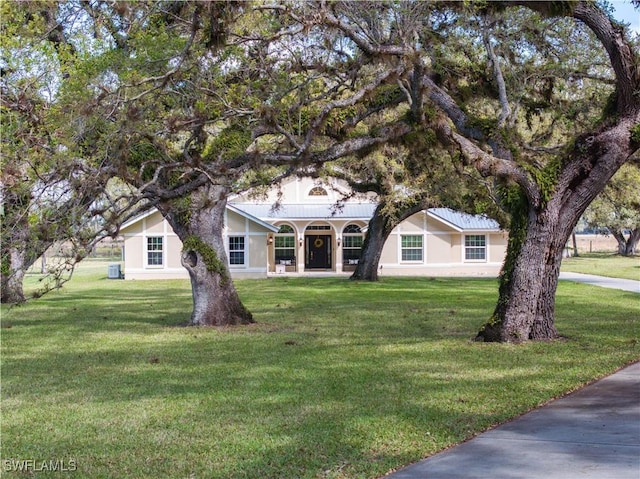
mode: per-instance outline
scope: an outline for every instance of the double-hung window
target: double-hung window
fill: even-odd
[[[419,262],[423,261],[423,235],[401,235],[401,255],[402,261],[406,261]]]
[[[245,236],[230,236],[228,240],[229,240],[229,261],[230,265],[245,265]]]
[[[276,264],[281,264],[290,265],[295,264],[295,234],[293,228],[289,225],[282,225],[280,228],[278,233],[275,237],[275,258]]]
[[[482,261],[486,260],[486,235],[465,235],[465,260],[472,261]]]
[[[158,237],[152,236],[154,237],[147,237],[147,266],[163,266],[163,237],[159,236]]]
[[[358,263],[360,257],[363,240],[363,235],[359,226],[354,224],[349,224],[344,228],[342,237],[343,247],[343,263],[346,265],[354,265]]]

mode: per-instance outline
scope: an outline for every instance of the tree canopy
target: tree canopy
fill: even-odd
[[[130,212],[157,206],[186,245],[182,262],[191,274],[194,297],[193,325],[251,321],[228,281],[220,215],[230,192],[274,181],[301,168],[344,158],[376,158],[376,150],[405,142],[415,148],[418,137],[433,140],[448,151],[430,165],[432,179],[451,167],[452,158],[486,179],[500,207],[507,213],[510,238],[496,310],[479,335],[486,340],[515,341],[555,338],[554,299],[562,248],[583,211],[623,163],[632,158],[640,143],[638,45],[602,5],[588,1],[546,2],[280,2],[93,2],[10,4],[12,20],[3,27],[16,44],[25,36],[38,39],[39,50],[21,54],[35,65],[45,51],[50,58],[45,64],[52,93],[44,99],[55,109],[55,137],[101,184],[114,175],[131,187]],[[412,169],[426,156],[416,147],[416,155],[401,156],[404,168]],[[15,85],[30,76],[30,72],[7,76]],[[108,220],[116,224],[123,218],[120,211]],[[195,298],[208,296],[201,305]]]

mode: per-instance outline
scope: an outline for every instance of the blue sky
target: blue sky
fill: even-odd
[[[609,0],[615,9],[614,17],[617,19],[631,24],[631,28],[637,33],[640,33],[640,11],[635,9],[629,0]]]

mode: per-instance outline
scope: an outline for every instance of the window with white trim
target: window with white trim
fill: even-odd
[[[147,238],[147,266],[163,266],[163,236],[151,236]]]
[[[349,224],[344,228],[342,236],[343,256],[343,264],[348,265],[356,265],[358,262],[360,257],[363,240],[363,235],[359,226],[355,224]]]
[[[231,236],[228,238],[229,246],[229,265],[245,265],[245,236]]]
[[[402,261],[423,261],[423,235],[401,235],[401,255]]]
[[[293,228],[289,225],[286,224],[281,226],[275,237],[274,247],[275,249],[275,260],[276,264],[292,265],[295,264],[295,233]]]
[[[465,260],[474,261],[482,261],[486,260],[486,235],[465,235]]]

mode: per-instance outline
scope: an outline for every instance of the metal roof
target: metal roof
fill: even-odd
[[[282,204],[276,210],[272,204],[261,204],[233,203],[231,206],[261,220],[269,220],[280,219],[284,220],[303,219],[355,219],[370,220],[377,205],[373,203],[347,203],[337,210],[333,204]],[[432,208],[427,210],[429,216],[459,231],[495,231],[500,230],[499,223],[483,215],[473,215],[445,208]]]
[[[334,219],[361,219],[368,220],[372,217],[376,207],[376,203],[347,203],[337,210],[334,204],[282,204],[279,208],[274,209],[272,204],[259,204],[233,203],[234,207],[262,220],[277,219]]]
[[[483,215],[473,215],[456,211],[446,208],[432,208],[428,210],[428,214],[436,219],[448,224],[461,231],[476,230],[499,230],[500,228],[499,224],[495,221]]]

